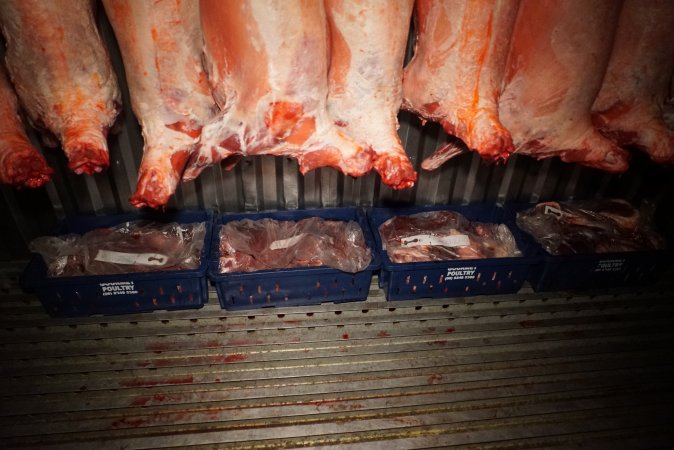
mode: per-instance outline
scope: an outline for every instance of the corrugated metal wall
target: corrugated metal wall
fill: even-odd
[[[304,176],[299,173],[294,159],[266,156],[243,159],[231,172],[217,167],[208,168],[197,181],[182,185],[168,207],[180,209],[212,208],[222,211],[312,208],[339,206],[360,206],[494,202],[594,198],[613,196],[626,198],[636,202],[646,199],[658,203],[672,194],[672,171],[654,165],[641,155],[635,155],[630,172],[614,176],[590,169],[562,163],[556,159],[539,162],[527,157],[513,156],[506,165],[493,165],[482,162],[476,154],[464,154],[452,160],[435,172],[419,172],[419,181],[412,189],[394,191],[380,183],[378,176],[373,173],[358,179],[344,176],[332,168],[318,169]],[[99,23],[104,40],[108,45],[123,93],[124,109],[119,120],[119,129],[110,138],[111,167],[108,172],[91,176],[77,176],[67,171],[65,155],[59,150],[44,150],[48,161],[57,170],[53,181],[38,191],[15,191],[6,187],[1,188],[0,212],[3,216],[0,225],[3,244],[0,248],[0,260],[25,255],[27,241],[48,230],[57,218],[76,214],[104,214],[134,210],[127,201],[135,187],[137,172],[142,154],[142,138],[139,127],[131,111],[121,60],[110,26],[101,11]],[[401,113],[399,134],[417,171],[423,159],[449,137],[435,124],[421,125],[418,119],[407,113]]]

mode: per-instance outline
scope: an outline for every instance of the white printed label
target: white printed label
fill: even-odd
[[[95,258],[96,261],[106,262],[125,265],[135,265],[158,266],[164,266],[169,259],[166,255],[155,253],[129,253],[104,250],[99,250]]]
[[[275,241],[271,243],[269,248],[272,250],[283,249],[290,247],[294,245],[300,241],[305,235],[305,233],[301,233],[301,234],[285,239]]]
[[[138,294],[138,291],[135,289],[134,282],[111,282],[109,283],[100,283],[99,285],[101,288],[102,296],[123,295],[127,295]]]
[[[458,247],[466,246],[470,245],[469,237],[465,235],[435,236],[431,235],[415,235],[409,237],[403,238],[401,243],[403,247],[422,246],[435,246]]]
[[[595,272],[618,272],[622,271],[625,259],[613,259],[609,260],[599,260],[595,269]]]
[[[546,205],[544,209],[544,214],[550,214],[554,215],[558,217],[562,217],[564,213],[559,209],[548,205]]]
[[[468,267],[452,268],[447,268],[447,274],[445,280],[449,281],[456,280],[470,280],[475,279],[476,275],[476,266],[466,266]]]

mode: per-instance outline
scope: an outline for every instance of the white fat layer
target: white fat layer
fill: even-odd
[[[498,96],[500,92],[511,35],[517,12],[517,3],[510,0],[490,0],[481,2],[427,2],[420,20],[424,20],[426,28],[422,44],[417,44],[417,53],[405,70],[404,96],[406,105],[414,109],[421,110],[424,104],[436,102],[441,105],[433,119],[445,119],[454,124],[460,124],[468,115],[481,111],[492,117],[498,117]],[[444,39],[438,40],[434,31],[441,25],[446,27]]]
[[[608,12],[606,2],[602,5],[595,1],[568,3],[563,2],[554,4],[555,26],[536,38],[538,55],[535,59],[528,55],[511,54],[509,64],[513,72],[499,104],[502,122],[512,133],[516,147],[526,146],[527,142],[537,140],[560,150],[578,148],[594,133],[590,117],[590,107],[599,87],[610,50],[610,39],[607,45],[606,35],[595,30],[611,28],[610,21],[605,20]],[[524,58],[529,62],[529,67],[522,67]]]
[[[45,126],[62,140],[66,129],[75,125],[83,131],[85,139],[99,142],[103,149],[108,147],[101,132],[112,125],[117,114],[116,106],[121,100],[115,76],[100,38],[93,18],[92,3],[88,0],[58,0],[50,1],[26,0],[21,2],[5,1],[0,2],[0,13],[3,31],[8,43],[6,58],[7,66],[18,96],[31,121]]]
[[[256,52],[262,50],[267,62],[265,74],[246,74],[242,76],[233,76],[222,85],[216,86],[216,91],[225,90],[228,106],[202,130],[200,158],[209,161],[214,150],[223,159],[231,154],[230,150],[219,146],[224,139],[234,136],[238,137],[243,155],[256,148],[258,154],[270,154],[295,156],[329,146],[339,149],[345,159],[352,158],[360,149],[355,143],[344,136],[333,124],[327,113],[327,90],[328,40],[325,13],[322,2],[258,0],[246,2],[240,5],[242,10],[250,14],[252,22],[251,45]],[[286,145],[282,142],[275,142],[268,130],[264,120],[273,102],[288,102],[302,105],[305,117],[314,117],[316,130],[301,147]],[[247,86],[253,76],[265,76],[269,91],[251,102],[242,100],[240,92],[250,92]],[[212,66],[225,67],[226,61],[211,61]]]
[[[404,55],[411,5],[409,1],[382,2],[376,1],[346,2],[330,10],[331,18],[350,52],[350,64],[344,86],[332,86],[328,103],[329,113],[336,120],[347,124],[346,131],[365,145],[370,145],[375,152],[384,153],[393,151],[404,152],[396,132],[398,125],[396,116],[402,99],[402,64]]]
[[[202,44],[198,12],[198,2],[192,0],[178,3],[168,1],[150,2],[129,0],[125,3],[132,13],[128,16],[114,15],[114,2],[106,0],[105,5],[120,44],[131,95],[132,107],[142,126],[147,150],[165,148],[172,152],[191,148],[196,143],[196,139],[165,126],[178,123],[191,124],[193,128],[198,128],[211,116],[214,108],[213,100],[198,83],[202,71],[200,55]],[[153,39],[151,30],[156,30],[158,40]]]

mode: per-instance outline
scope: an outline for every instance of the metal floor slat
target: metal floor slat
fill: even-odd
[[[674,435],[671,419],[674,415],[674,284],[666,282],[645,288],[577,293],[535,293],[526,288],[512,295],[388,303],[374,284],[366,302],[228,312],[221,310],[213,292],[204,309],[75,319],[49,319],[34,296],[20,292],[15,281],[21,264],[0,264],[0,356],[3,362],[0,371],[0,442],[9,447],[42,448],[229,448],[252,449],[277,448],[368,449],[427,448],[486,449],[568,448],[609,449],[670,448]]]

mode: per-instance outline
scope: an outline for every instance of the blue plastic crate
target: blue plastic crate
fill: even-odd
[[[593,289],[645,285],[654,283],[662,276],[671,263],[672,259],[671,249],[593,254],[551,255],[544,250],[542,246],[535,241],[533,237],[520,230],[524,237],[529,243],[525,249],[528,256],[539,258],[541,263],[532,268],[527,279],[535,291],[553,291],[579,289]],[[505,221],[516,227],[516,213],[536,205],[519,203],[505,206]]]
[[[193,270],[166,271],[92,276],[57,277],[53,278],[47,277],[47,267],[42,257],[36,254],[32,256],[22,276],[23,287],[36,293],[48,313],[54,317],[72,317],[99,314],[109,315],[134,313],[143,311],[189,309],[202,307],[208,300],[208,286],[206,274],[210,260],[210,249],[213,215],[206,212],[183,212],[172,214],[149,213],[142,213],[106,216],[67,218],[58,225],[53,235],[60,235],[72,233],[82,234],[95,228],[108,227],[132,220],[151,220],[159,222],[174,222],[183,223],[206,222],[206,232],[200,267]]]
[[[382,268],[380,275],[380,286],[385,290],[388,301],[414,299],[513,293],[520,289],[536,259],[529,257],[517,257],[423,262],[403,263],[394,263],[388,257],[382,246],[382,242],[379,232],[379,226],[391,217],[416,214],[422,212],[445,210],[458,212],[470,220],[488,223],[502,223],[503,213],[502,209],[493,205],[475,205],[461,206],[448,205],[444,206],[400,208],[402,209],[374,208],[369,214],[369,221],[376,241],[377,249],[381,254]],[[520,231],[510,228],[521,251],[526,242]]]
[[[228,214],[221,216],[214,227],[212,249],[212,261],[208,276],[215,285],[222,309],[233,310],[285,306],[312,305],[327,302],[336,303],[365,300],[368,295],[373,273],[378,269],[380,265],[377,253],[374,249],[374,241],[363,210],[351,208],[336,208],[332,209],[285,211],[258,213]],[[367,246],[372,250],[372,261],[366,269],[354,274],[327,267],[315,267],[266,270],[253,272],[219,273],[219,230],[221,225],[231,221],[247,219],[256,220],[267,218],[278,220],[299,220],[308,217],[319,217],[324,219],[345,221],[354,220],[361,226]]]

